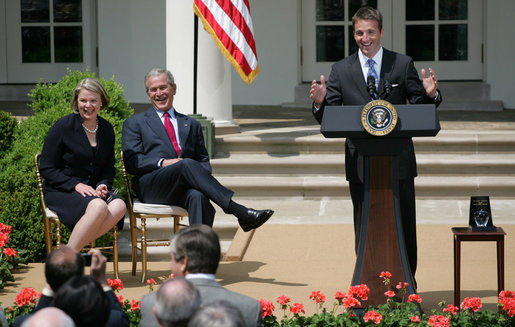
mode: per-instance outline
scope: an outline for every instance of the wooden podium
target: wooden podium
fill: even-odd
[[[325,106],[321,129],[321,133],[328,138],[351,138],[358,151],[364,156],[364,195],[359,244],[352,282],[352,285],[366,284],[370,289],[369,300],[365,302],[363,306],[370,305],[375,307],[386,302],[384,292],[388,291],[379,276],[382,271],[388,271],[392,273],[391,290],[396,291],[395,286],[400,282],[408,282],[408,294],[415,294],[416,290],[409,264],[402,229],[398,193],[398,164],[397,159],[399,142],[408,141],[410,137],[436,136],[441,128],[434,104],[423,104],[419,105],[394,105],[398,115],[398,121],[394,130],[386,136],[373,136],[364,129],[361,122],[361,112],[364,106]]]

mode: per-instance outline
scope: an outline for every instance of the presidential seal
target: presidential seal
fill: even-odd
[[[382,136],[387,135],[394,130],[398,120],[397,112],[394,106],[390,102],[383,100],[374,100],[365,105],[361,113],[361,120],[363,128],[370,134],[376,136]]]

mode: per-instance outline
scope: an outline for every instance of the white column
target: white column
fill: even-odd
[[[211,36],[203,27],[201,20],[199,18],[198,41],[197,113],[213,120],[216,126],[233,125],[232,115],[231,66],[221,53]],[[192,1],[177,1],[167,0],[166,5],[166,67],[174,74],[177,85],[177,94],[174,100],[174,105],[179,112],[189,114],[193,113],[193,58],[194,36],[194,14]]]

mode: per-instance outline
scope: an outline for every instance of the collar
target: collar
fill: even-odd
[[[175,119],[176,119],[176,113],[174,107],[172,107],[172,108],[168,110],[168,112],[170,116],[170,118]],[[157,109],[158,108],[152,107],[159,116],[159,117],[164,118],[164,112]]]
[[[214,274],[202,273],[189,273],[184,277],[187,279],[209,279],[215,281],[215,276]]]
[[[379,50],[373,58],[372,58],[379,69],[380,70],[376,70],[379,75],[382,63],[383,53],[383,47],[381,46]],[[368,70],[367,60],[370,59],[366,56],[363,53],[360,48],[358,51],[358,58],[359,58],[362,69],[366,71]]]

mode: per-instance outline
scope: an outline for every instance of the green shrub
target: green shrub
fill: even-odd
[[[14,247],[27,250],[28,260],[33,261],[39,261],[46,256],[41,208],[35,173],[34,157],[37,152],[41,150],[46,136],[50,128],[57,119],[72,112],[70,104],[74,88],[81,79],[89,77],[96,77],[90,72],[70,71],[57,84],[39,83],[28,95],[33,99],[31,106],[34,111],[34,115],[21,123],[16,130],[11,148],[0,160],[0,207],[0,221],[12,226],[16,233],[12,234],[11,243]],[[106,90],[111,101],[108,107],[101,110],[100,115],[109,121],[113,126],[116,137],[115,151],[117,175],[114,182],[114,187],[119,189],[122,194],[124,190],[119,154],[121,149],[121,129],[124,120],[133,114],[133,110],[123,98],[123,87],[115,82],[113,78],[107,80],[100,78],[101,82]],[[64,242],[69,233],[65,227],[66,232]],[[105,243],[111,241],[103,238]],[[101,246],[102,241],[96,243]]]
[[[17,121],[9,112],[0,111],[0,157],[2,157],[5,152],[10,149],[13,141],[15,130],[17,126]]]

